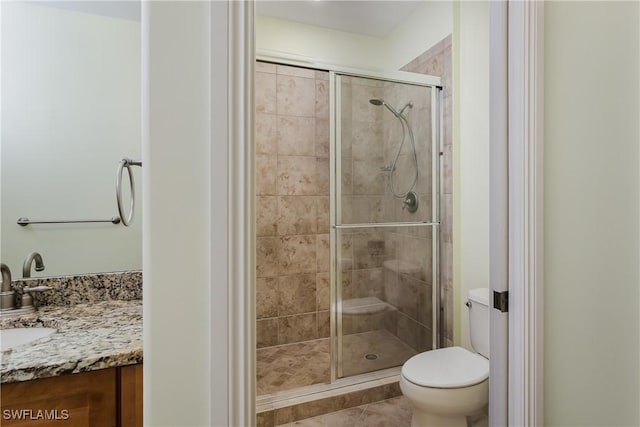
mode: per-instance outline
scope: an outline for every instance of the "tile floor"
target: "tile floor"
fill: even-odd
[[[296,426],[301,427],[411,427],[412,410],[410,404],[404,396],[399,396],[394,398],[352,408],[346,409],[315,417],[301,420],[289,424],[285,424],[277,427],[292,427]],[[467,422],[470,427],[488,427],[488,418],[485,414],[467,418]]]
[[[283,427],[291,427],[295,426],[306,427],[409,427],[411,424],[411,408],[405,397],[401,396],[394,398],[347,409],[283,425]]]

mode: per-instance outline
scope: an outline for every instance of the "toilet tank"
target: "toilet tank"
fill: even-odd
[[[469,308],[469,328],[471,345],[475,351],[488,359],[489,357],[489,288],[477,288],[469,290],[468,294]]]

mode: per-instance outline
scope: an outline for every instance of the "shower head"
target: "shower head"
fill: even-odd
[[[384,105],[390,111],[399,119],[401,118],[401,115],[392,107],[383,100],[384,99],[378,98],[373,98],[368,101],[375,106],[379,106]]]

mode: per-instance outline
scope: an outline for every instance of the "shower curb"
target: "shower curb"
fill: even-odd
[[[273,403],[258,405],[257,410],[257,427],[274,427],[325,414],[392,398],[402,394],[399,387],[399,375],[391,377],[319,392],[290,398]]]

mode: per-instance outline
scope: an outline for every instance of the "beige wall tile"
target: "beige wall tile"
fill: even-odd
[[[415,350],[418,346],[420,334],[420,329],[419,324],[408,317],[401,313],[398,315],[397,332],[397,336],[403,341]]]
[[[309,314],[297,315],[286,317],[282,317],[278,319],[278,343],[283,344],[311,340],[317,338],[317,318],[316,313]]]
[[[330,272],[322,272],[316,274],[316,288],[317,310],[329,310],[330,304]]]
[[[452,243],[452,230],[453,208],[453,198],[451,194],[443,194],[441,200],[441,225],[441,236],[442,242]]]
[[[382,206],[383,196],[351,196],[352,210],[352,217],[351,219],[353,223],[366,223],[383,222],[383,204]]]
[[[270,319],[258,320],[256,323],[257,347],[259,348],[272,346],[278,344],[278,320],[274,318],[275,319]]]
[[[373,98],[379,98],[383,95],[381,89],[382,88],[358,85],[353,85],[352,92],[352,117],[354,121],[371,122],[377,122],[383,115],[383,109],[387,110],[383,107],[373,105],[368,101]]]
[[[326,311],[319,311],[317,314],[317,319],[318,327],[317,325],[318,333],[318,338],[326,338],[330,337],[330,313],[327,309]]]
[[[354,294],[352,283],[353,285],[352,276],[352,271],[351,269],[345,270],[341,272],[340,276],[342,281],[342,298],[353,298],[355,293]]]
[[[433,337],[432,328],[428,327],[419,326],[418,333],[418,347],[415,349],[419,352],[422,352],[434,349],[433,342]]]
[[[343,195],[353,195],[353,159],[349,157],[343,157],[341,164],[341,190]]]
[[[258,319],[276,317],[278,314],[279,301],[278,292],[278,279],[274,277],[270,277],[268,278],[257,278],[256,283],[256,311]]]
[[[433,270],[432,259],[432,244],[431,240],[412,236],[407,236],[406,251],[402,258],[415,265],[418,265],[420,269],[418,273],[411,275],[418,279],[426,282],[431,283],[433,279],[432,274]]]
[[[353,196],[347,195],[342,197],[341,204],[341,208],[336,214],[336,220],[343,224],[347,224],[356,223],[354,219],[353,208]]]
[[[419,282],[420,284],[419,288],[418,303],[418,315],[416,320],[423,325],[429,326],[433,326],[433,309],[432,286],[424,282]]]
[[[256,113],[255,130],[256,154],[268,154],[272,155],[276,154],[277,144],[277,136],[276,115],[264,113]]]
[[[316,272],[316,239],[315,235],[305,235],[303,236],[283,236],[278,239],[278,253],[279,275],[290,275],[311,272]]]
[[[400,297],[399,274],[389,269],[385,268],[383,270],[384,283],[383,281],[383,300],[397,308],[400,304]]]
[[[270,73],[276,73],[276,64],[265,62],[260,61],[256,61],[255,67],[255,71],[257,72]]]
[[[317,191],[317,195],[329,195],[330,189],[330,167],[328,158],[316,158],[316,169]]]
[[[351,83],[343,77],[342,77],[341,88],[341,92],[342,96],[340,102],[340,114],[343,121],[350,122],[353,118],[353,87]]]
[[[316,157],[328,157],[330,153],[329,121],[327,119],[315,118],[315,153]]]
[[[306,156],[315,156],[315,119],[310,117],[278,116],[277,123],[277,155]]]
[[[442,190],[444,194],[452,194],[453,188],[453,164],[452,145],[445,145],[443,150],[442,171],[442,180],[443,178],[442,186]]]
[[[352,270],[353,268],[354,251],[353,238],[352,234],[341,232],[341,253],[342,270]]]
[[[258,237],[256,240],[256,267],[257,277],[273,277],[278,275],[278,238],[274,237]]]
[[[255,74],[255,108],[257,113],[276,113],[276,75],[267,73],[257,72]]]
[[[278,281],[278,297],[279,301],[278,316],[285,316],[294,314],[307,313],[316,311],[316,277],[315,273],[304,274],[288,276],[279,276]]]
[[[300,77],[309,78],[315,78],[316,70],[301,67],[293,66],[282,65],[278,64],[277,67],[277,74],[283,75]]]
[[[256,195],[276,195],[277,160],[276,156],[272,155],[256,155]]]
[[[417,320],[418,314],[420,283],[422,283],[417,280],[400,273],[398,282],[399,288],[398,297],[398,303],[397,307],[399,311],[412,319]]]
[[[351,128],[351,134],[352,154],[354,159],[359,160],[376,159],[376,161],[382,163],[378,166],[382,166],[384,152],[384,135],[382,126],[378,123],[365,122],[361,121],[353,121]]]
[[[353,125],[351,120],[349,118],[348,120],[343,118],[341,121],[341,125],[339,137],[336,143],[338,144],[337,149],[341,154],[343,159],[352,157],[353,133]]]
[[[257,236],[273,236],[277,235],[278,204],[276,196],[256,196],[256,232]]]
[[[318,118],[329,119],[329,82],[324,80],[315,80],[315,116]]]
[[[378,232],[370,232],[368,233],[355,233],[352,235],[354,251],[354,265],[355,269],[365,269],[382,267],[382,264],[384,259],[385,243],[382,233]]]
[[[317,235],[316,244],[316,258],[317,272],[326,272],[330,271],[330,241],[329,234],[324,234],[322,235]]]
[[[377,160],[353,160],[353,195],[383,195],[385,192],[385,184],[383,172],[379,169],[383,166],[382,158]]]
[[[453,109],[452,105],[453,103],[452,96],[443,96],[443,145],[452,145],[452,119]]]
[[[316,202],[316,224],[318,233],[329,233],[330,229],[330,202],[328,196],[318,196],[315,198]]]
[[[324,80],[328,81],[329,79],[329,72],[327,71],[322,71],[316,70],[315,73],[315,79],[318,80]]]
[[[315,79],[288,76],[284,75],[277,75],[277,113],[281,115],[313,117],[315,113]]]
[[[316,196],[279,196],[277,206],[277,230],[279,235],[308,234],[315,234],[317,230]]]
[[[277,163],[277,194],[282,195],[318,195],[318,191],[316,167],[316,157],[290,156],[278,156]]]
[[[382,299],[384,294],[383,289],[384,272],[382,268],[374,268],[376,269],[357,270],[353,270],[352,274],[353,288],[353,295],[350,297],[375,297]]]
[[[453,288],[444,287],[444,295],[445,305],[444,309],[445,319],[445,337],[452,340],[453,338],[453,316],[454,312],[453,301]],[[465,312],[464,315],[468,315]]]
[[[443,287],[453,288],[453,244],[444,242],[441,246],[441,279]]]

